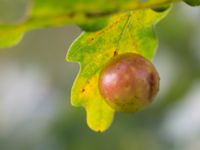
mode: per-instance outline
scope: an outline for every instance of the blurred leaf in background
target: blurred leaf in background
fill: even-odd
[[[154,0],[140,1],[130,0],[126,1],[118,0],[113,1],[111,0],[107,1],[103,0],[95,0],[97,1],[89,0],[77,0],[73,1],[69,0],[60,0],[59,3],[55,0],[18,0],[20,1],[12,0],[0,0],[0,43],[0,47],[9,47],[17,44],[21,40],[24,33],[31,30],[43,28],[51,26],[63,26],[69,24],[77,24],[83,27],[89,23],[92,23],[99,20],[99,19],[106,18],[106,15],[127,10],[134,10],[140,8],[147,8],[155,6],[160,5],[174,1],[175,0]]]

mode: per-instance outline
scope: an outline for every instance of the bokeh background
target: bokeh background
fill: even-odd
[[[49,28],[28,32],[17,46],[6,49],[0,49],[0,150],[101,150],[105,149],[124,150],[200,150],[200,7],[192,8],[182,3],[175,6],[168,16],[157,26],[156,31],[160,42],[155,60],[155,64],[161,76],[161,86],[159,95],[151,106],[142,111],[135,114],[127,114],[117,113],[114,122],[108,131],[104,133],[94,133],[87,127],[85,119],[85,111],[81,108],[75,108],[70,105],[70,89],[80,67],[76,64],[65,62],[65,57],[68,48],[73,41],[82,31],[76,26],[71,26],[56,28]]]

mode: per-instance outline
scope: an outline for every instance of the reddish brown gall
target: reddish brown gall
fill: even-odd
[[[102,71],[100,75],[99,82],[99,89],[101,94],[109,105],[116,111],[125,112],[135,112],[143,108],[152,102],[153,99],[156,95],[159,90],[159,82],[160,80],[159,75],[154,66],[151,62],[142,56],[134,53],[125,53],[127,54],[122,54],[114,57],[105,67]]]

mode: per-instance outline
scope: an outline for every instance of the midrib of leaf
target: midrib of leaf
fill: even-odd
[[[116,55],[118,53],[118,49],[119,47],[120,41],[125,31],[125,30],[129,23],[129,21],[131,17],[131,12],[129,12],[128,15],[128,17],[121,32],[119,36],[119,39],[117,43],[116,50],[115,49]]]

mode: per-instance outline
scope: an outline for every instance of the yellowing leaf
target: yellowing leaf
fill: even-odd
[[[99,80],[99,75],[102,69],[109,60],[115,55],[124,53],[129,52],[133,52],[138,53],[151,60],[152,60],[155,53],[155,49],[157,45],[157,41],[153,29],[155,24],[165,16],[168,12],[157,13],[149,9],[143,9],[145,10],[140,10],[123,13],[112,16],[107,27],[102,30],[98,32],[89,33],[85,32],[72,44],[70,48],[67,56],[67,60],[73,62],[80,62],[80,72],[73,86],[71,96],[71,101],[72,105],[77,106],[81,106],[85,108],[87,113],[87,122],[89,126],[92,130],[101,132],[106,130],[110,125],[113,119],[114,114],[114,110],[104,101],[104,99],[99,92],[98,82]]]

